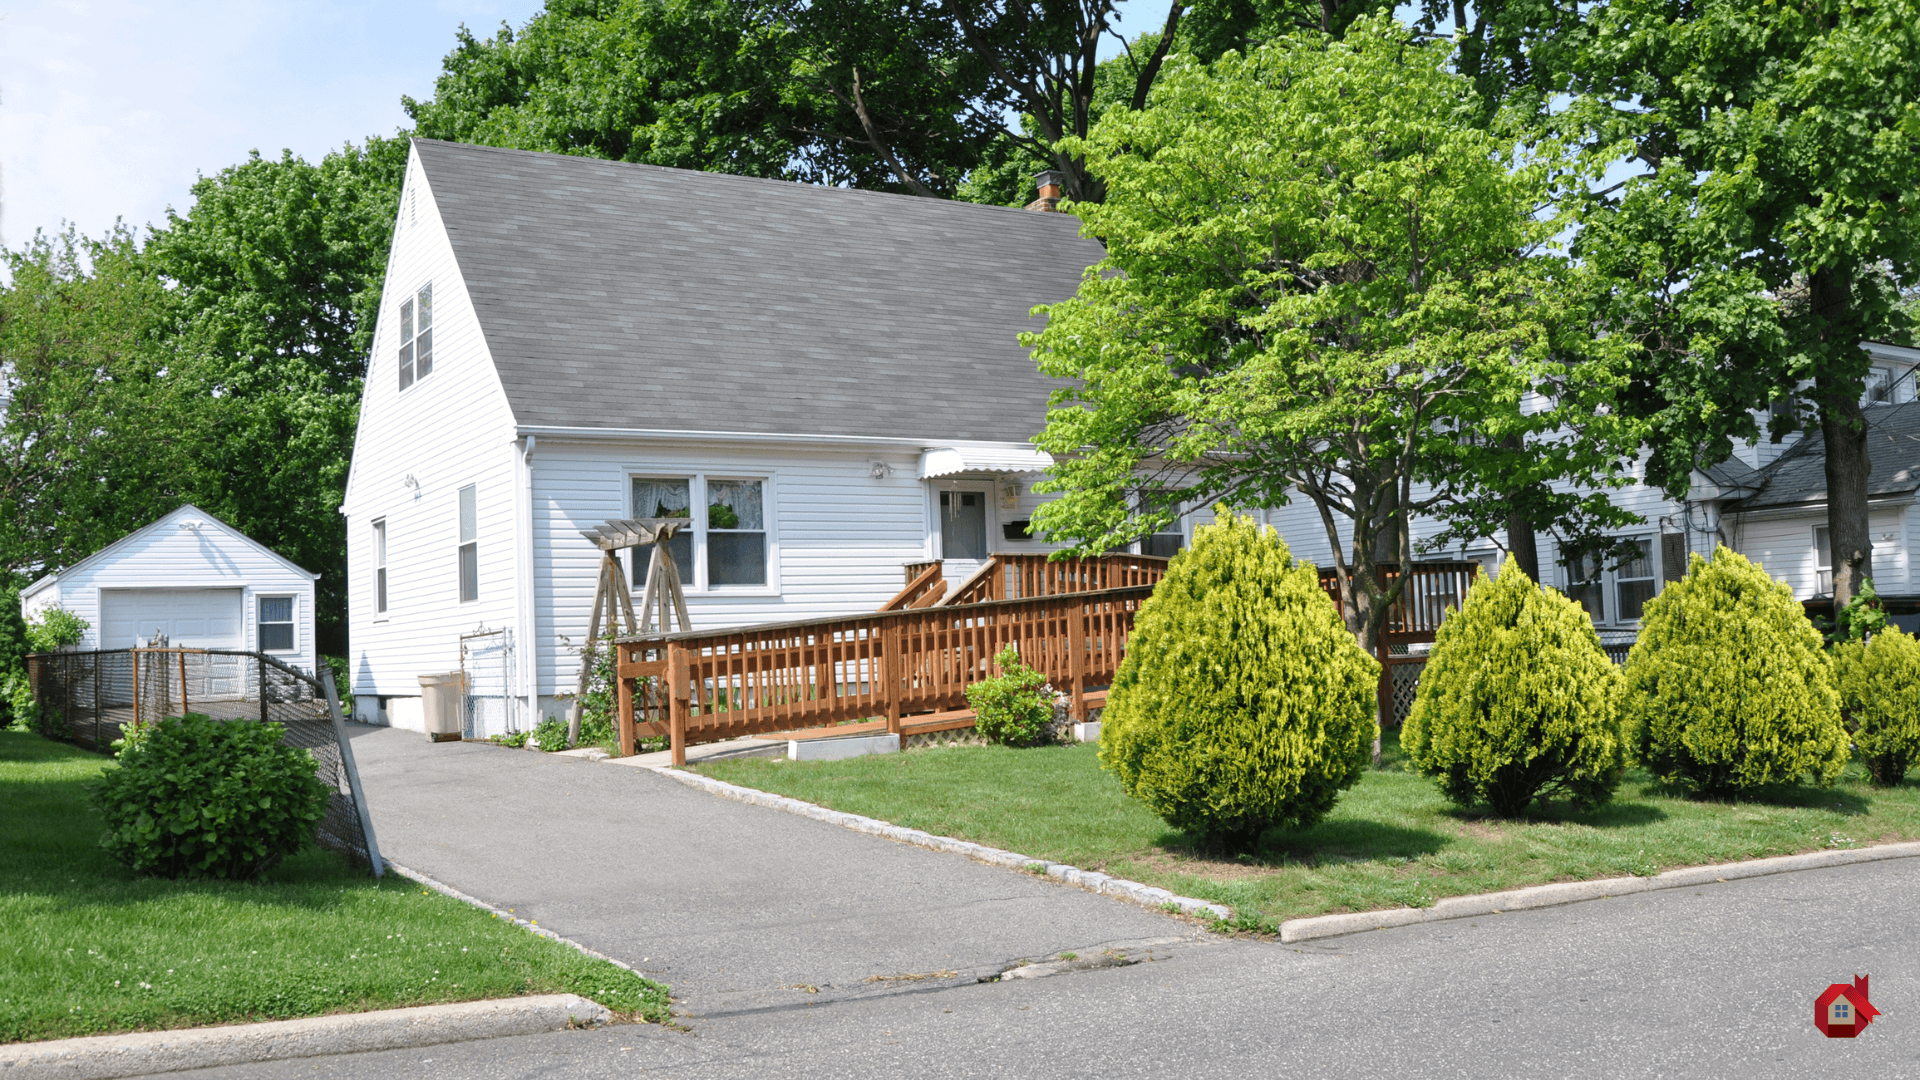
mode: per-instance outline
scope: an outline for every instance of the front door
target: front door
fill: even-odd
[[[989,557],[992,547],[990,539],[995,517],[991,505],[992,487],[990,483],[951,482],[942,484],[935,494],[943,576],[951,590],[956,588],[982,566]]]

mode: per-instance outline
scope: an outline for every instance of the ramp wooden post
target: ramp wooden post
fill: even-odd
[[[1085,676],[1088,664],[1087,649],[1087,610],[1084,604],[1074,603],[1069,606],[1067,617],[1068,658],[1068,673],[1071,687],[1070,722],[1077,723],[1085,722]]]
[[[688,661],[686,647],[670,642],[667,647],[667,673],[670,717],[671,763],[680,767],[686,764],[688,715],[690,707],[688,696]]]
[[[618,702],[618,724],[617,737],[620,756],[632,756],[636,750],[636,728],[633,680],[622,672],[630,646],[615,643],[615,667]]]
[[[890,620],[882,637],[883,657],[877,673],[885,682],[885,698],[887,709],[887,731],[898,739],[901,749],[905,749],[904,737],[901,733],[902,705],[901,683],[905,674],[902,653],[902,632],[898,620]]]

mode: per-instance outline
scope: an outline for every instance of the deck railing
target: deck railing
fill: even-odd
[[[621,752],[632,753],[637,736],[669,737],[677,765],[691,743],[884,717],[888,733],[907,734],[912,716],[964,709],[966,686],[995,673],[991,658],[1010,642],[1016,646],[1024,663],[1046,674],[1055,687],[1071,695],[1071,714],[1084,717],[1086,689],[1110,684],[1123,656],[1136,613],[1153,592],[1150,584],[863,614],[782,624],[622,638],[617,641]]]

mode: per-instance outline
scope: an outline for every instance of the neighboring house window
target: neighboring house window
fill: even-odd
[[[373,537],[373,549],[375,569],[375,586],[376,614],[385,614],[388,605],[387,578],[386,521],[380,520],[372,523]]]
[[[1616,609],[1618,621],[1631,622],[1640,620],[1644,603],[1653,597],[1657,591],[1651,539],[1636,539],[1631,542],[1638,547],[1638,554],[1619,567],[1615,574]]]
[[[1670,583],[1680,581],[1685,577],[1688,567],[1687,535],[1683,533],[1663,533],[1661,537],[1662,547],[1662,583]]]
[[[294,601],[292,597],[258,597],[258,639],[260,649],[265,652],[285,652],[295,649],[294,616]]]
[[[1862,405],[1867,406],[1892,403],[1894,399],[1893,388],[1895,379],[1891,368],[1874,367],[1869,370],[1865,380],[1865,391],[1863,396]]]
[[[1158,532],[1146,535],[1140,542],[1140,554],[1165,558],[1171,558],[1185,546],[1185,538],[1183,532],[1174,531],[1170,532]]]
[[[433,363],[432,342],[432,286],[429,282],[421,288],[414,297],[402,301],[400,310],[401,324],[401,343],[399,351],[399,387],[402,391],[431,372]]]
[[[459,488],[459,543],[458,554],[459,600],[463,603],[478,600],[479,584],[477,549],[477,494],[475,485]]]
[[[742,585],[765,585],[767,581],[767,540],[763,510],[763,484],[757,480],[716,480],[707,481],[706,545],[707,551],[708,583],[713,586]]]
[[[1566,595],[1581,605],[1595,624],[1604,622],[1603,596],[1604,590],[1601,581],[1601,569],[1598,557],[1590,554],[1580,554],[1568,559],[1565,564],[1567,579]]]
[[[1816,573],[1816,594],[1822,595],[1831,594],[1833,587],[1833,570],[1829,526],[1819,526],[1814,529],[1814,538],[1817,562]]]
[[[687,478],[650,478],[636,477],[631,480],[632,512],[636,518],[678,518],[691,520],[691,480]],[[683,587],[690,584],[695,568],[693,558],[694,535],[691,528],[683,529],[668,542],[668,548],[675,561]],[[644,587],[651,566],[652,546],[633,548],[632,578],[636,586]]]

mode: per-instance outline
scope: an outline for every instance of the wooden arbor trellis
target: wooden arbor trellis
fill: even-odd
[[[681,633],[692,629],[677,564],[668,542],[691,524],[687,518],[641,518],[609,520],[580,534],[603,552],[573,703],[569,711],[568,743],[578,743],[582,718],[582,704],[591,676],[603,626],[620,628],[619,634],[670,633],[676,620]],[[653,548],[637,618],[629,586],[616,555],[621,550],[645,546]]]

